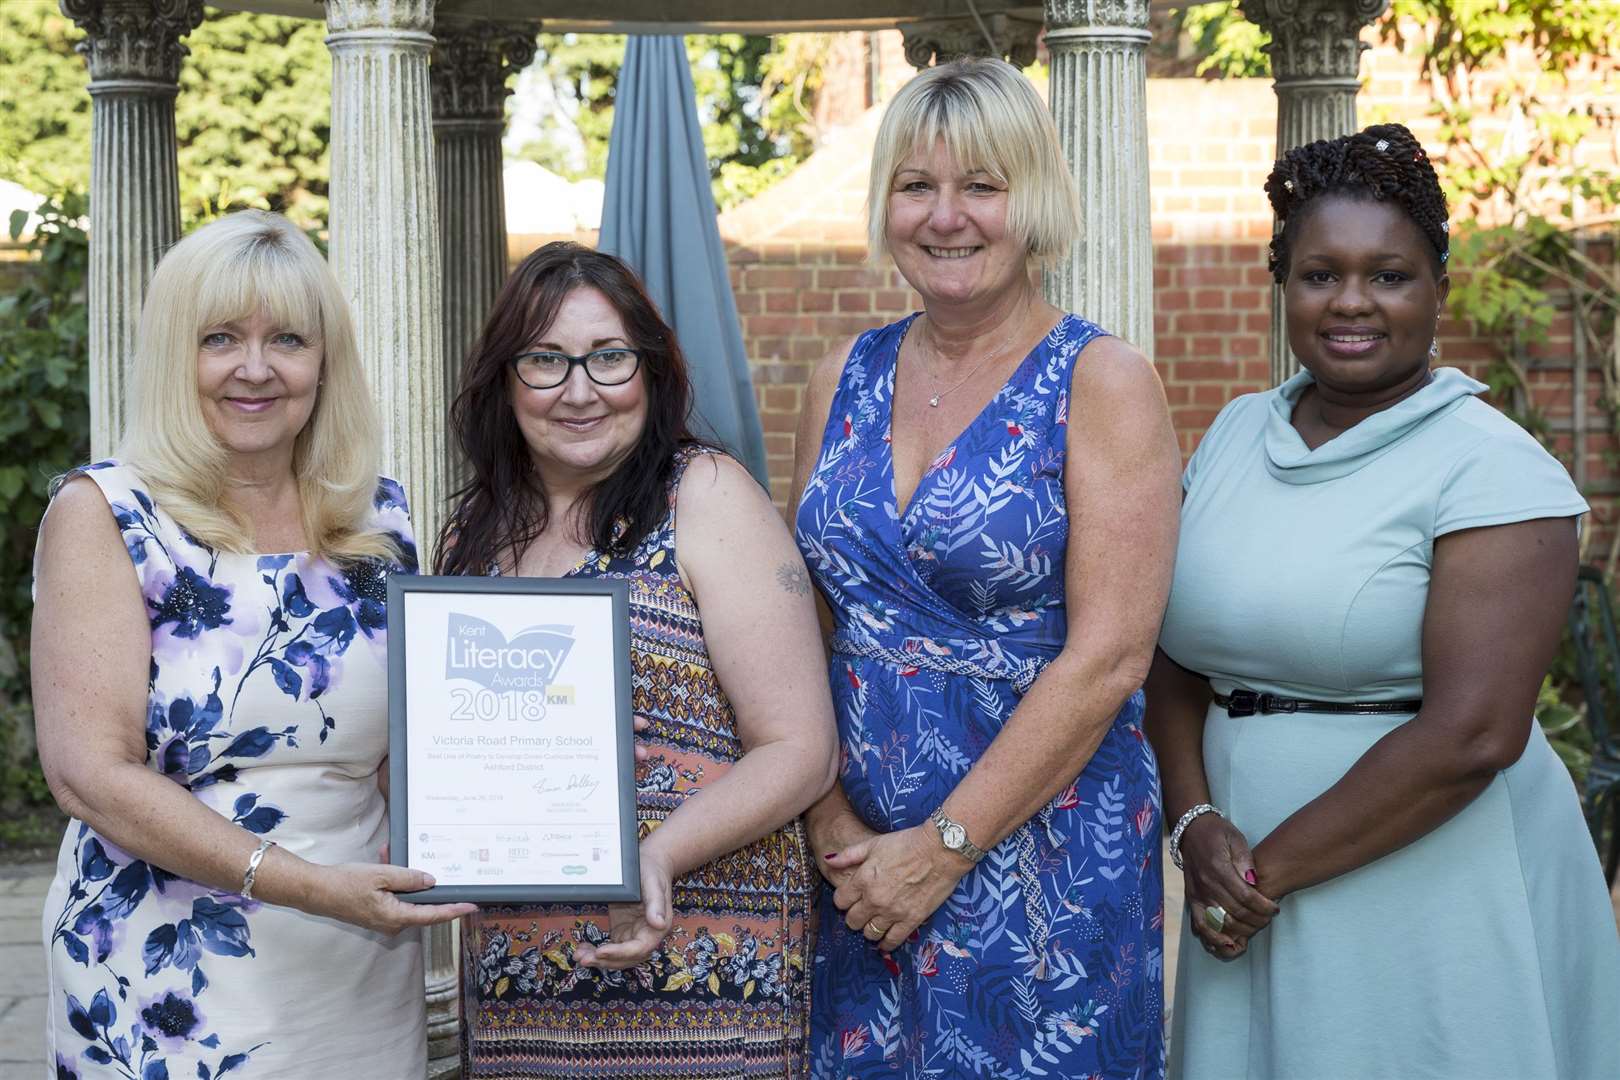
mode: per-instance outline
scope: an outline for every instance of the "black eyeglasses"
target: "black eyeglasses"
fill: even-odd
[[[511,365],[521,381],[527,386],[537,390],[554,388],[566,382],[576,365],[582,366],[591,381],[601,386],[616,386],[627,382],[634,376],[639,366],[640,355],[636,350],[620,347],[611,347],[592,351],[582,356],[574,356],[557,352],[543,351],[524,353],[512,358]]]

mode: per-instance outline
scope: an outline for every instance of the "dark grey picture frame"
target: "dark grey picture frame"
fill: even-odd
[[[635,902],[640,900],[639,855],[629,641],[629,590],[627,582],[596,579],[394,575],[387,582],[390,862],[405,866],[410,829],[408,821],[410,706],[406,693],[406,643],[409,632],[409,596],[414,593],[448,593],[468,595],[607,595],[612,601],[618,801],[621,830],[621,871],[619,884],[528,883],[491,885],[446,885],[398,895],[403,901],[427,903],[469,902],[494,904]]]

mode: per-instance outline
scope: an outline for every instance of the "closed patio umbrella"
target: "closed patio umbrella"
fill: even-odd
[[[599,248],[622,258],[639,273],[666,320],[673,326],[689,364],[694,393],[694,426],[700,435],[714,438],[736,455],[763,486],[768,483],[763,438],[719,230],[689,65],[682,36],[629,36],[615,100]]]

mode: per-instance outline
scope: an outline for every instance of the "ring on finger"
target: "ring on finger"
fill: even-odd
[[[867,922],[863,930],[863,934],[871,940],[880,940],[887,932],[887,928],[881,928],[877,926],[874,919]]]
[[[1209,905],[1205,908],[1203,917],[1205,924],[1216,933],[1222,933],[1228,914],[1224,908],[1219,905]]]

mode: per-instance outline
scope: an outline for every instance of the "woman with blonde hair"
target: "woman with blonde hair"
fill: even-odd
[[[56,801],[71,816],[42,921],[49,962],[47,1076],[212,1077],[244,1070],[257,1077],[314,1077],[363,1064],[366,1076],[421,1076],[426,1064],[419,938],[398,931],[465,914],[471,905],[411,906],[392,895],[432,884],[423,872],[377,864],[386,829],[385,576],[416,569],[415,547],[400,486],[376,473],[380,440],[344,299],[312,242],[279,215],[244,211],[201,228],[176,245],[157,267],[142,315],[127,435],[118,456],[64,476],[41,528],[35,568],[33,691],[41,760]]]
[[[840,784],[806,815],[825,888],[812,996],[812,1072],[819,1077],[1152,1077],[1162,1074],[1162,904],[1156,762],[1141,733],[1142,685],[1168,591],[1176,529],[1178,452],[1161,386],[1144,356],[1090,322],[1046,304],[1032,280],[1032,264],[1061,257],[1078,228],[1078,199],[1045,107],[1026,78],[1000,60],[964,60],[923,72],[887,108],[874,151],[869,204],[872,251],[889,255],[922,298],[925,311],[859,336],[816,369],[799,431],[794,505],[799,545],[833,617],[831,680],[843,750]]]

